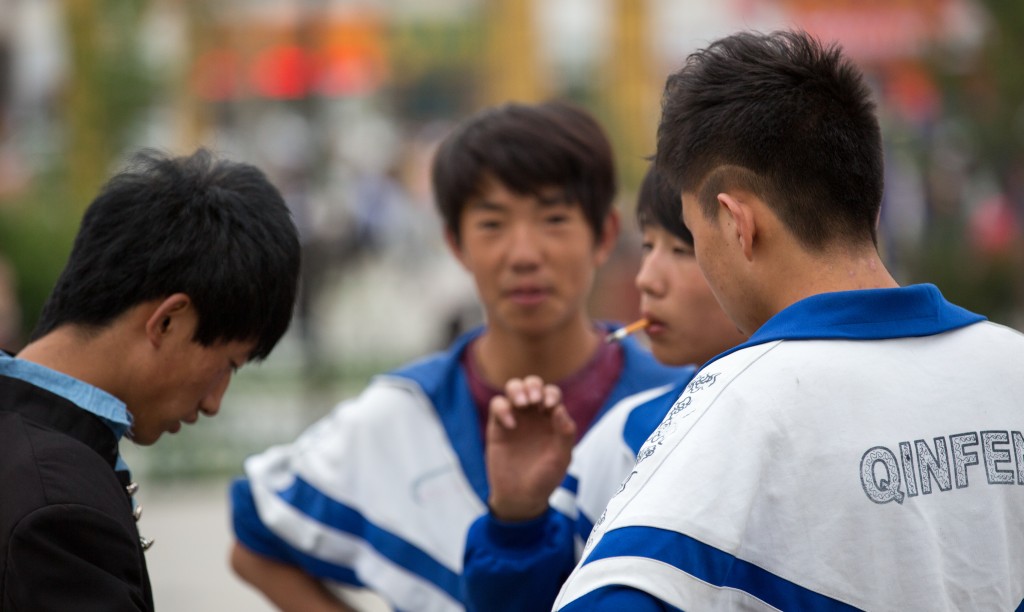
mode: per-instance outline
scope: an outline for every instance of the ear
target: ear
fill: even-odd
[[[617,242],[621,227],[621,223],[619,213],[617,209],[612,207],[605,218],[602,227],[602,236],[595,246],[595,251],[596,265],[599,266],[604,264],[610,256]]]
[[[165,339],[185,326],[184,315],[191,307],[191,300],[189,296],[183,293],[175,293],[157,304],[146,321],[145,329],[147,338],[154,347],[159,347]],[[190,336],[193,330],[189,328],[188,332]]]
[[[753,245],[757,230],[753,208],[747,198],[731,192],[724,192],[717,196],[720,207],[719,214],[725,213],[727,219],[731,221],[731,237],[740,247],[745,258],[750,262],[753,257]]]
[[[464,253],[458,240],[450,229],[446,228],[444,231],[444,238],[449,250],[452,254],[460,263],[464,268],[466,265],[464,259]]]

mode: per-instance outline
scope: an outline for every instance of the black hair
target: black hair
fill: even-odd
[[[301,251],[296,228],[279,192],[256,166],[216,159],[208,150],[200,149],[192,155],[172,158],[151,150],[138,152],[125,169],[107,182],[85,212],[67,263],[44,307],[32,339],[38,338],[66,324],[101,330],[135,305],[181,292],[190,296],[199,319],[193,340],[206,347],[218,342],[256,340],[251,359],[264,359],[288,328],[296,295]]]
[[[596,237],[602,238],[604,222],[611,209],[617,189],[612,149],[606,134],[594,118],[582,109],[561,101],[552,101],[534,105],[511,103],[483,110],[464,121],[441,144],[433,160],[432,177],[435,201],[447,228],[456,240],[460,239],[459,223],[463,209],[469,200],[478,195],[487,176],[491,175],[513,192],[523,195],[535,195],[545,187],[563,188],[568,201],[579,204]]]
[[[693,236],[682,221],[680,193],[661,174],[653,164],[649,168],[642,181],[638,193],[636,211],[637,222],[641,228],[652,226],[661,227],[687,244],[693,246]]]
[[[849,244],[869,240],[877,244],[876,223],[883,190],[883,167],[880,130],[871,95],[860,71],[835,45],[825,46],[805,32],[783,31],[766,34],[743,32],[724,38],[689,56],[684,67],[669,77],[664,90],[655,164],[680,191],[696,195],[706,216],[714,213],[716,195],[729,187],[747,189],[766,202],[805,247],[818,250],[837,244]]]

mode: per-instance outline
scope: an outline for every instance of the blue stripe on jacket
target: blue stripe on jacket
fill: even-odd
[[[411,380],[420,386],[436,410],[465,475],[482,503],[488,498],[488,487],[477,413],[461,363],[462,354],[468,345],[483,330],[477,329],[462,336],[447,350],[414,362],[389,374]],[[458,575],[425,552],[396,535],[374,524],[355,509],[330,498],[299,478],[293,485],[277,494],[297,510],[330,527],[344,531],[364,540],[384,557],[435,585],[458,601],[462,601]],[[235,530],[240,541],[254,551],[274,559],[299,566],[312,575],[360,587],[364,586],[353,570],[322,561],[289,545],[260,522],[248,482],[241,479],[232,488]],[[692,369],[671,367],[660,364],[631,337],[623,341],[623,370],[594,422],[619,400],[635,393],[692,376]]]
[[[713,586],[744,592],[782,610],[833,611],[848,611],[856,608],[791,582],[738,557],[683,534],[658,528],[637,526],[615,529],[605,534],[585,561],[585,565],[601,559],[617,557],[644,557],[669,565]]]

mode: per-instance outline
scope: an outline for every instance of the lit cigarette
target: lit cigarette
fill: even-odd
[[[645,328],[649,325],[649,321],[644,318],[623,327],[609,334],[605,338],[605,342],[610,343],[620,341],[629,335]]]

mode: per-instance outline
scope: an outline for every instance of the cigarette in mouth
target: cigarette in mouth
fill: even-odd
[[[620,341],[629,335],[645,328],[649,325],[649,321],[645,318],[629,324],[609,334],[605,338],[605,342],[610,343]]]

